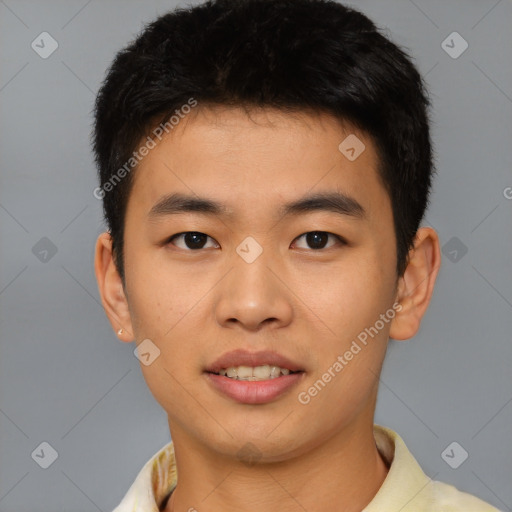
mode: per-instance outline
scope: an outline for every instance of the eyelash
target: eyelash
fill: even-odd
[[[347,245],[347,242],[343,238],[336,234],[324,231],[310,231],[298,236],[295,240],[297,240],[309,234],[315,233],[322,234],[326,234],[332,237],[336,238],[341,245]],[[204,235],[213,240],[213,238],[203,233],[195,231],[188,231],[175,234],[170,237],[165,241],[165,245],[171,244],[173,240],[181,236],[188,234]],[[204,248],[195,249],[185,248],[186,249],[178,248],[185,251],[190,252],[196,252]],[[310,249],[315,252],[318,252],[330,249],[335,246],[330,247],[317,249]]]

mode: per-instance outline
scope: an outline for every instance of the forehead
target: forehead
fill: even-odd
[[[252,109],[248,112],[238,107],[197,107],[175,125],[138,164],[130,197],[148,213],[164,195],[176,192],[214,199],[223,204],[233,213],[245,214],[262,210],[287,203],[309,194],[328,191],[340,191],[358,201],[370,215],[389,206],[389,200],[377,172],[378,159],[374,145],[369,136],[328,114],[303,112],[287,113],[273,109]]]

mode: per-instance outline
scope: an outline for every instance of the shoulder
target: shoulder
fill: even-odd
[[[414,457],[399,434],[390,428],[374,424],[374,434],[378,450],[389,466],[387,477],[371,503],[365,508],[363,512],[380,512],[399,509],[403,512],[502,512],[488,503],[473,495],[458,489],[453,485],[432,479],[425,474],[418,462]]]
[[[498,509],[488,503],[473,495],[460,490],[454,486],[440,481],[431,481],[432,495],[436,509],[443,512],[500,512]]]

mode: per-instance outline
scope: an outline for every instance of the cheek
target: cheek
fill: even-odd
[[[126,268],[127,288],[133,325],[137,339],[148,338],[158,340],[162,340],[172,335],[174,328],[188,313],[199,299],[201,290],[196,286],[198,277],[194,278],[174,269],[162,258],[156,258],[152,251],[137,250],[133,251],[127,246]]]
[[[132,319],[137,338],[149,338],[155,341],[158,345],[162,344],[180,330],[179,327],[182,320],[193,306],[194,298],[188,293],[177,292],[181,289],[175,281],[167,286],[165,280],[152,277],[148,277],[133,287],[133,298],[131,305]]]
[[[172,376],[184,383],[195,376],[194,366],[200,367],[198,356],[202,351],[204,341],[204,322],[207,294],[212,285],[205,278],[194,271],[193,275],[160,262],[156,263],[154,257],[150,258],[142,252],[133,258],[138,264],[132,268],[129,293],[132,322],[136,339],[140,341],[149,338],[161,352],[154,365],[146,366],[142,365],[142,370],[150,388],[158,392],[159,387],[166,381],[165,388],[174,383]],[[191,363],[183,365],[184,360]]]
[[[324,269],[306,273],[307,277],[302,281],[301,290],[297,295],[304,297],[304,301],[325,324],[324,328],[330,340],[333,334],[340,340],[349,341],[363,329],[373,324],[378,317],[387,310],[391,290],[388,283],[387,274],[390,269],[384,269],[378,259],[367,250],[361,249],[334,265],[329,266],[328,271]]]
[[[190,282],[188,278],[170,271],[166,271],[160,266],[155,266],[154,261],[146,261],[142,255],[137,260],[137,268],[132,268],[129,293],[130,299],[130,308],[135,337],[139,342],[148,338],[155,344],[159,351],[158,357],[149,365],[140,364],[142,373],[148,387],[159,404],[166,410],[179,409],[183,411],[190,407],[189,398],[183,391],[183,386],[191,385],[191,379],[198,378],[191,370],[197,359],[200,339],[194,335],[192,327],[198,320],[194,315],[198,309],[194,307],[206,291]],[[194,362],[187,365],[183,364],[184,361]]]

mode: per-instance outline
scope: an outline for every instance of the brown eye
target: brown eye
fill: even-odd
[[[305,247],[310,249],[319,250],[324,249],[329,237],[332,237],[338,240],[341,244],[345,244],[345,242],[342,238],[337,235],[330,233],[322,231],[310,231],[312,232],[305,233],[296,239],[297,241],[304,236],[307,243],[311,247]],[[334,244],[326,248],[331,248]]]
[[[205,244],[208,238],[213,239],[204,233],[196,232],[190,231],[192,232],[187,232],[179,233],[174,235],[168,239],[167,243],[171,243],[182,249],[186,250],[188,249],[192,250],[196,250],[205,248]],[[174,240],[178,239],[182,238],[185,245],[184,247],[174,244]]]

